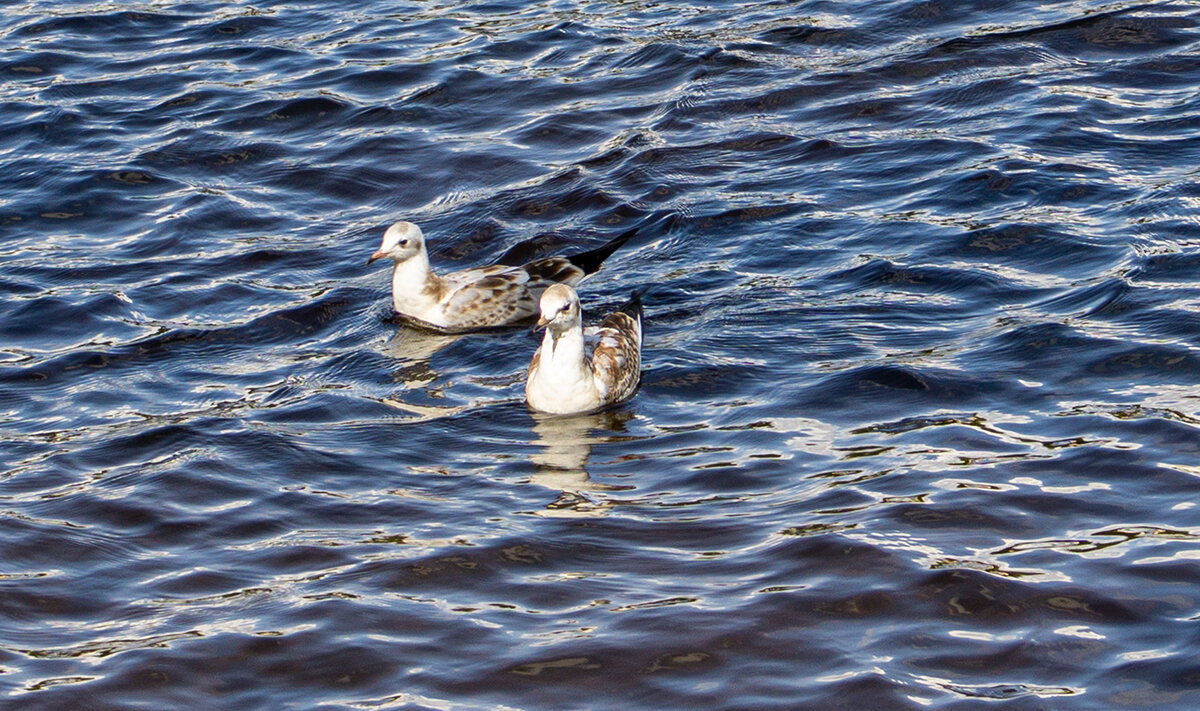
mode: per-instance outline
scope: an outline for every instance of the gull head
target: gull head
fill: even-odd
[[[571,287],[564,284],[553,284],[543,293],[540,300],[540,317],[538,321],[538,327],[546,327],[554,334],[558,334],[581,324],[581,314],[580,303],[576,292]]]
[[[415,224],[405,221],[398,221],[390,226],[385,232],[379,249],[369,257],[367,264],[386,257],[390,258],[396,262],[402,262],[414,256],[422,251],[424,247],[424,238],[421,229]]]

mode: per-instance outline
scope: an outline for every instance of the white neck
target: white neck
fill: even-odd
[[[591,377],[584,350],[585,346],[582,328],[578,324],[557,334],[548,327],[543,338],[543,358],[548,358],[555,370],[572,370]]]
[[[578,412],[599,407],[601,395],[597,388],[593,372],[585,354],[585,345],[581,324],[577,324],[556,336],[549,327],[544,337],[535,381],[530,383],[527,392],[536,408],[549,412]]]
[[[437,305],[440,294],[437,278],[432,272],[426,251],[423,247],[419,252],[406,260],[394,262],[392,281],[393,306],[397,312],[427,321],[434,322],[430,315]]]

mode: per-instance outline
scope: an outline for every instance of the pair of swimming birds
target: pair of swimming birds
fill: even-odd
[[[402,220],[387,228],[379,249],[369,258],[368,264],[387,257],[393,261],[392,292],[394,310],[403,318],[422,328],[444,333],[468,333],[522,324],[538,316],[537,327],[545,327],[545,335],[528,368],[525,387],[526,400],[533,410],[556,414],[570,414],[595,411],[629,398],[637,388],[641,373],[642,309],[638,293],[594,327],[583,329],[579,297],[573,287],[600,267],[601,263],[634,235],[634,229],[593,250],[566,256],[554,256],[517,264],[505,264],[515,256],[511,250],[494,265],[439,275],[432,271],[423,233],[417,225]]]

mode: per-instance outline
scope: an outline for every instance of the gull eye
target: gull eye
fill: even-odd
[[[404,239],[399,241],[398,246],[403,247],[407,247],[409,243],[408,239]]]

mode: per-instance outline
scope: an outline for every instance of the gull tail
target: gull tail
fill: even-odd
[[[640,323],[643,318],[643,305],[641,299],[642,295],[648,291],[650,287],[645,287],[632,292],[629,299],[616,310],[617,313],[624,313],[634,318]]]
[[[605,259],[626,243],[639,231],[636,227],[623,233],[614,239],[595,249],[567,256],[568,261],[583,270],[585,274],[591,274],[597,271]]]

